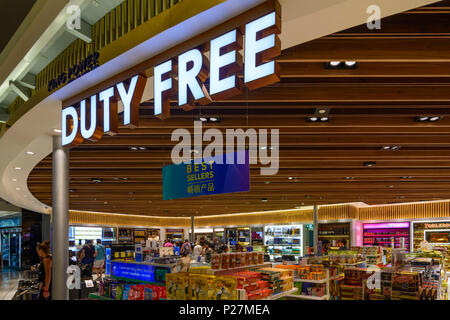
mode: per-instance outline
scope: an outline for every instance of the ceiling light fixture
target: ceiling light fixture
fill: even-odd
[[[416,122],[427,122],[425,121],[432,122],[436,122],[442,119],[442,117],[440,116],[417,116],[415,119]]]
[[[349,176],[344,179],[348,180],[352,180],[356,178],[355,177],[351,177]]]
[[[60,134],[58,133],[62,133],[62,130],[58,129],[55,129],[53,130],[54,132]]]
[[[356,69],[358,66],[358,62],[356,61],[332,61],[325,63],[325,68],[330,69]]]
[[[29,155],[35,155],[35,153],[31,151],[30,151],[25,152]]]
[[[383,146],[379,149],[384,150],[391,150],[393,151],[398,150],[402,147],[398,146]]]
[[[266,198],[262,198],[261,201],[264,202],[268,202],[268,199]]]
[[[99,178],[92,178],[91,181],[95,183],[102,183],[103,181],[103,179]]]
[[[363,166],[368,167],[372,167],[376,166],[376,162],[374,161],[366,161],[368,162],[365,162],[364,161]]]
[[[23,168],[19,167],[15,167],[15,170],[21,170]]]
[[[18,187],[17,186],[16,191],[20,191],[22,189]]]

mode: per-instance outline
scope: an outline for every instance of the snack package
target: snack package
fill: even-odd
[[[174,300],[188,300],[190,296],[189,291],[189,274],[184,272],[180,273],[174,273],[166,274],[166,289],[164,292],[162,287],[154,287],[154,292],[155,290],[158,296],[157,299],[160,299],[163,294],[164,296],[167,292],[167,299]]]
[[[230,270],[231,268],[235,268],[236,266],[236,254],[232,253],[230,253],[229,256],[229,266]]]
[[[131,286],[129,284],[125,284],[123,288],[123,294],[122,299],[125,300],[129,300],[130,288]]]
[[[190,298],[192,300],[214,300],[213,281],[215,278],[214,276],[202,275],[191,275],[190,278],[190,286],[189,284]]]
[[[221,269],[229,269],[230,267],[230,254],[226,253],[221,255]]]
[[[145,286],[143,285],[136,285],[135,288],[135,300],[144,300],[144,294],[145,296],[144,290],[145,292]]]
[[[217,254],[213,254],[211,257],[211,269],[216,270],[217,270],[221,268],[221,256],[223,255]]]
[[[213,281],[213,286],[212,284],[214,296],[214,300],[237,300],[237,280],[235,277],[225,276],[217,276]]]
[[[144,289],[144,300],[153,300],[153,291],[152,286],[146,285]]]

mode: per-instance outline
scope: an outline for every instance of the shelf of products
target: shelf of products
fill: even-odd
[[[410,249],[410,222],[394,222],[392,223],[375,223],[363,224],[363,242],[364,246],[376,246],[377,244],[384,247],[390,247],[392,244],[392,237],[394,240],[394,244],[395,248],[400,248],[403,241],[404,242],[405,248],[408,252]]]
[[[295,256],[295,260],[298,261],[298,257],[303,256],[303,235],[302,233],[303,229],[303,225],[280,225],[278,226],[266,226],[264,229],[264,244],[266,245],[267,251],[266,251],[269,256],[271,261],[281,261],[281,256],[286,255]]]
[[[446,272],[450,272],[450,255],[446,253],[450,251],[449,236],[450,225],[450,221],[430,221],[428,222],[413,222],[413,251],[418,251],[422,242],[427,241],[429,245],[435,248],[441,248],[446,252],[443,260],[443,267]]]
[[[319,223],[318,228],[318,240],[322,242],[322,247],[325,253],[328,249],[337,250],[341,248],[349,248],[351,240],[351,226],[350,222],[346,223]]]

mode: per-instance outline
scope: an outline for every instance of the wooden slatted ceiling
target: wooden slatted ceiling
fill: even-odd
[[[103,138],[99,143],[87,143],[71,151],[70,209],[162,216],[210,215],[296,208],[303,205],[350,202],[363,202],[375,204],[444,199],[450,199],[450,57],[450,25],[450,1],[443,1],[437,4],[383,19],[381,30],[369,30],[364,26],[355,27],[284,51],[280,58],[282,77],[281,83],[244,94],[227,101],[222,101],[187,112],[178,110],[175,103],[172,108],[172,118],[164,121],[154,118],[152,101],[141,104],[141,127],[132,131],[121,127],[119,136]],[[266,177],[259,174],[259,166],[251,166],[251,192],[236,194],[168,201],[162,201],[162,186],[161,167],[170,163],[171,142],[170,135],[175,128],[193,128],[193,122],[201,114],[221,116],[221,123],[203,127],[234,128],[280,128],[280,170],[278,175]],[[29,178],[29,188],[36,197],[46,203],[51,204],[51,155],[34,169]],[[353,70],[336,70],[324,68],[324,62],[332,60],[354,60],[359,62],[358,68]],[[330,108],[331,121],[324,123],[310,123],[305,120],[318,107]],[[415,122],[415,117],[421,115],[443,117],[437,122]],[[146,151],[130,151],[129,146],[146,146]],[[377,161],[377,166],[369,168],[362,166],[365,161]],[[381,150],[381,146],[400,146],[399,150]],[[104,183],[94,184],[91,178],[102,178]]]

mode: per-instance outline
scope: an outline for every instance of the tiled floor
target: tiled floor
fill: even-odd
[[[17,290],[18,283],[21,278],[21,272],[15,271],[0,271],[0,300],[12,300],[13,297]]]

